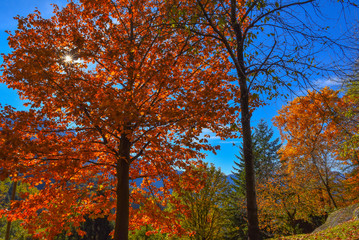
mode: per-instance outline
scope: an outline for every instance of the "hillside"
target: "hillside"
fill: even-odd
[[[307,240],[316,239],[321,239],[325,240],[329,239],[333,239],[340,240],[338,239],[349,240],[359,240],[359,204],[354,204],[347,207],[339,209],[329,215],[327,221],[321,226],[316,229],[313,233],[309,234],[304,234],[286,237],[275,238],[277,240],[288,239],[292,240],[309,239]]]
[[[346,222],[331,228],[318,232],[310,234],[304,234],[286,237],[281,237],[273,239],[271,240],[326,240],[332,239],[339,240],[358,240],[359,238],[359,220],[353,220]]]

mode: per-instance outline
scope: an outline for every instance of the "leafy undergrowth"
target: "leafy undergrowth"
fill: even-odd
[[[359,220],[354,220],[356,221],[349,221],[331,228],[316,233],[291,236],[285,237],[281,237],[273,239],[271,240],[315,240],[327,240],[331,239],[340,240],[359,240]]]

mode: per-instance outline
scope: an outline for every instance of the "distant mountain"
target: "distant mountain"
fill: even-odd
[[[233,184],[235,182],[231,179],[234,178],[234,174],[230,174],[228,175],[227,176],[227,182],[228,180],[229,184]]]
[[[233,184],[235,182],[231,179],[234,177],[234,174],[228,174],[230,175],[226,175],[227,180],[229,184]],[[136,184],[138,187],[141,186],[141,185],[143,178],[139,178],[131,181],[129,182],[136,182]],[[163,187],[163,183],[162,181],[158,181],[154,183],[154,186],[157,187]],[[179,171],[177,172],[180,174],[183,172]]]
[[[143,178],[137,178],[139,179],[131,180],[130,179],[130,183],[133,182],[135,182],[138,188],[139,186],[140,188]],[[234,174],[228,174],[230,175],[226,175],[227,180],[229,184],[233,184],[234,182],[231,178],[235,177],[234,176]],[[154,183],[154,185],[155,187],[160,188],[158,187],[163,187],[163,181],[161,180]],[[39,190],[41,190],[45,188],[45,184],[41,184],[36,187]],[[180,174],[183,172],[179,171],[177,172]],[[96,185],[96,184],[95,180],[93,183]]]

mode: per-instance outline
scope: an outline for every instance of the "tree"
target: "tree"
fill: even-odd
[[[281,151],[282,159],[288,163],[289,168],[294,169],[304,175],[309,175],[313,178],[317,179],[325,190],[330,200],[329,204],[337,208],[339,199],[335,195],[341,192],[334,187],[338,185],[338,174],[333,171],[340,168],[341,163],[337,160],[340,153],[341,145],[344,139],[342,134],[340,134],[340,125],[336,123],[341,121],[339,113],[346,107],[344,101],[338,95],[339,93],[328,88],[324,88],[319,92],[313,91],[309,91],[307,96],[297,98],[284,107],[279,111],[279,115],[275,119],[275,124],[280,130],[282,138],[286,143]]]
[[[249,234],[249,239],[261,239],[258,221],[257,199],[255,189],[255,180],[253,150],[251,135],[251,114],[258,104],[282,94],[280,88],[290,89],[293,83],[300,86],[308,84],[309,69],[327,69],[314,63],[316,51],[312,51],[317,46],[321,49],[337,44],[322,34],[325,26],[318,26],[316,19],[310,17],[303,19],[310,14],[305,7],[315,7],[317,1],[311,0],[278,1],[274,0],[224,0],[214,1],[210,0],[180,1],[172,1],[171,17],[173,24],[179,28],[195,34],[208,40],[214,40],[216,45],[215,52],[222,53],[222,58],[230,60],[230,68],[240,87],[239,98],[241,109],[240,127],[243,140],[243,156],[245,160],[247,210]]]
[[[253,148],[254,168],[257,181],[256,186],[257,189],[261,188],[265,189],[266,183],[272,179],[276,173],[279,163],[279,157],[277,153],[281,145],[279,142],[279,138],[273,139],[273,131],[262,119],[254,130],[252,138],[253,140]],[[228,214],[230,215],[231,225],[233,225],[233,229],[229,235],[229,239],[247,239],[247,230],[242,228],[246,220],[246,218],[243,210],[245,210],[245,190],[246,186],[245,181],[245,175],[244,160],[241,149],[240,153],[239,162],[235,162],[234,173],[232,189],[230,196],[230,205]],[[261,205],[260,201],[258,204]]]
[[[229,103],[238,88],[230,82],[226,68],[228,61],[220,58],[214,52],[215,44],[170,28],[165,17],[168,5],[165,1],[124,1],[114,0],[69,2],[62,10],[54,6],[54,16],[44,20],[38,10],[26,17],[18,17],[18,29],[9,35],[9,44],[13,52],[4,56],[3,71],[1,82],[18,91],[31,109],[27,112],[17,112],[8,106],[3,109],[0,118],[1,175],[26,182],[33,186],[44,184],[44,189],[20,202],[15,202],[12,209],[6,215],[8,219],[20,218],[33,236],[51,239],[62,230],[71,231],[71,227],[78,227],[86,215],[92,218],[107,216],[109,221],[115,221],[114,239],[128,239],[128,231],[137,228],[151,220],[152,226],[174,234],[183,233],[174,212],[164,212],[160,207],[172,201],[169,189],[179,190],[177,169],[191,171],[191,166],[204,156],[201,150],[216,150],[199,136],[205,127],[224,138],[232,135],[229,128],[238,108]],[[163,179],[164,187],[157,190],[152,184],[158,179]],[[129,180],[143,177],[141,188],[132,181],[130,193]],[[130,207],[130,200],[145,210],[140,212]],[[189,178],[189,189],[196,184],[196,175]],[[78,230],[78,235],[83,235],[84,231]],[[149,191],[153,198],[147,198]]]
[[[17,183],[12,182],[8,177],[0,182],[0,209],[9,209],[12,201],[21,199],[21,196],[25,195],[29,192],[36,192],[36,189],[29,188],[27,184]],[[26,231],[21,225],[21,221],[7,221],[5,217],[2,216],[0,219],[0,238],[5,240],[14,238],[23,240],[24,239],[28,239],[30,236]]]
[[[345,112],[353,108],[352,101],[346,96],[341,96],[340,92],[325,88],[319,91],[308,91],[307,95],[296,98],[281,109],[275,118],[274,125],[278,127],[284,144],[280,150],[281,163],[275,178],[266,185],[267,191],[263,191],[262,203],[268,216],[266,220],[268,226],[273,229],[275,234],[281,233],[297,233],[310,232],[320,219],[334,209],[349,203],[350,191],[345,190],[345,165],[350,164],[351,159],[343,157],[342,153],[343,149],[342,145],[346,140],[348,135],[343,131],[351,129],[344,127],[349,125]],[[278,218],[285,221],[278,222]]]
[[[201,189],[184,190],[187,188],[185,188],[180,192],[174,193],[179,196],[179,198],[183,205],[187,208],[189,212],[188,216],[184,215],[182,216],[183,220],[182,223],[184,228],[191,232],[189,239],[202,240],[208,240],[223,239],[224,235],[224,228],[227,224],[226,219],[227,217],[225,211],[226,201],[229,191],[229,185],[226,176],[212,164],[199,169],[204,175],[205,179]],[[187,184],[187,182],[184,178],[181,183],[183,184]]]
[[[245,187],[245,175],[243,169],[243,164],[237,163],[239,162],[234,162],[235,166],[234,168],[234,172],[232,171],[233,176],[231,178],[233,182],[230,186],[230,191],[228,197],[228,204],[226,208],[226,213],[228,220],[228,225],[226,226],[226,230],[225,239],[235,240],[240,239],[247,239],[248,237],[247,219],[246,214],[246,210]]]
[[[281,146],[279,138],[272,139],[274,133],[272,129],[268,127],[265,121],[262,119],[254,129],[252,136],[253,144],[253,149],[254,167],[256,178],[258,184],[267,182],[275,173],[279,162],[279,157],[277,153]],[[237,156],[238,162],[234,162],[237,167],[234,168],[235,172],[232,173],[235,175],[236,184],[243,190],[239,190],[245,195],[245,174],[244,161],[242,147],[240,147],[240,156]]]

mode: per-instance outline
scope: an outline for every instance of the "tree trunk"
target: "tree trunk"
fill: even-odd
[[[116,217],[114,239],[117,240],[128,240],[129,213],[129,170],[130,142],[124,133],[121,138],[119,153],[119,157],[117,161],[116,170],[117,171],[116,175],[117,179],[116,194],[117,199],[116,202]]]
[[[248,238],[251,240],[262,240],[258,220],[258,212],[256,199],[255,178],[254,164],[252,142],[251,127],[250,125],[251,115],[249,111],[249,90],[247,86],[247,78],[244,57],[244,38],[241,27],[241,23],[238,22],[237,13],[237,0],[231,0],[231,21],[236,38],[237,43],[236,50],[236,59],[234,59],[236,69],[238,76],[238,82],[240,86],[241,119],[243,143],[243,154],[245,165],[246,196],[247,204],[248,230]]]
[[[329,187],[328,183],[325,183],[325,187],[329,197],[331,200],[336,210],[338,208],[335,200],[334,199],[334,198],[331,192],[330,185]]]
[[[255,180],[254,162],[253,157],[252,141],[250,121],[249,102],[249,96],[247,88],[245,83],[240,84],[241,94],[241,118],[243,141],[243,153],[245,165],[246,194],[247,206],[248,228],[248,238],[251,240],[258,240],[262,239],[260,232],[258,218],[258,211],[256,199]]]

